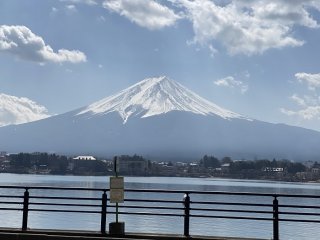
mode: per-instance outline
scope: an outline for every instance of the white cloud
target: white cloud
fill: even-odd
[[[312,6],[320,11],[320,2],[317,0],[312,0],[311,3]]]
[[[174,11],[163,5],[162,5],[156,1],[152,0],[106,0],[103,4],[104,8],[117,13],[127,18],[131,21],[142,27],[145,27],[151,30],[161,29],[165,27],[172,26],[180,17],[174,13]]]
[[[242,95],[243,94],[247,92],[249,88],[248,85],[242,85],[240,90],[241,90]]]
[[[242,94],[246,93],[248,89],[248,85],[245,84],[241,81],[235,80],[233,76],[227,76],[227,77],[214,81],[214,84],[218,86],[232,88],[240,89],[240,90]]]
[[[97,20],[101,22],[105,22],[106,20],[104,16],[99,16],[98,18],[97,16]]]
[[[51,14],[54,14],[58,12],[58,9],[56,7],[52,7],[51,10]]]
[[[280,111],[285,114],[289,116],[296,116],[301,117],[305,120],[320,119],[320,106],[309,106],[301,110],[296,111],[284,109],[285,108],[281,108]]]
[[[224,46],[230,55],[243,54],[248,55],[261,54],[270,49],[280,49],[286,47],[296,47],[304,45],[304,40],[296,38],[293,34],[294,27],[299,26],[310,28],[318,28],[319,24],[315,18],[311,15],[311,10],[320,11],[320,5],[317,1],[311,0],[233,0],[223,1],[201,0],[169,0],[165,1],[173,5],[179,14],[175,13],[171,8],[154,0],[104,0],[103,4],[104,8],[117,13],[127,18],[140,26],[153,30],[159,29],[173,25],[178,19],[187,19],[192,23],[194,34],[193,41],[188,40],[187,43],[197,44],[208,47],[212,58],[218,51],[216,46]]]
[[[247,70],[242,73],[244,77],[248,79],[248,77],[249,79],[251,75],[250,74]]]
[[[314,74],[301,72],[295,74],[296,79],[301,83],[306,83],[310,94],[305,95],[302,97],[298,96],[298,94],[294,94],[289,98],[296,103],[299,109],[297,110],[290,110],[283,108],[280,109],[281,112],[289,116],[297,116],[305,120],[320,119],[320,99],[319,92],[317,91],[320,86],[320,73]]]
[[[310,28],[316,28],[320,26],[310,13],[310,8],[315,8],[314,1],[304,0],[232,0],[222,5],[209,0],[168,0],[178,7],[185,9],[186,15],[193,25],[194,35],[193,42],[202,45],[210,46],[210,44],[217,42],[224,46],[231,55],[240,54],[252,55],[255,54],[261,54],[267,50],[274,48],[295,47],[303,45],[305,41],[297,39],[292,35],[293,27],[298,25]]]
[[[75,5],[71,4],[72,5],[67,5],[66,8],[67,11],[72,13],[73,12],[77,12],[77,9]]]
[[[292,100],[300,106],[306,106],[306,101],[302,98],[300,97],[296,94],[295,94],[291,96],[291,100]]]
[[[308,11],[310,7],[315,7],[313,1],[307,0],[296,0],[298,1],[290,0],[261,0],[253,3],[252,7],[254,11],[256,17],[271,22],[269,23],[277,22],[281,24],[290,26],[295,25],[299,25],[311,28],[315,28],[319,27],[317,21],[313,18]]]
[[[229,87],[233,86],[232,82],[233,84],[235,81],[233,77],[231,76],[230,76],[214,81],[214,84],[218,86],[222,86]]]
[[[92,5],[90,6],[94,5],[97,5],[97,2],[94,0],[59,0],[62,2],[67,2],[75,4],[81,4]]]
[[[303,72],[299,72],[301,73],[296,73],[295,76],[298,80],[298,81],[302,83],[306,83],[308,86],[310,90],[314,90],[319,87],[320,87],[320,73],[314,74],[307,73]]]
[[[210,55],[212,58],[218,53],[218,50],[215,48],[210,44],[209,43],[208,49],[209,47]]]
[[[56,52],[48,45],[46,45],[44,41],[41,37],[36,35],[28,28],[24,26],[14,26],[0,25],[0,52],[3,52],[11,54],[21,59],[41,63],[45,63],[50,62],[59,63],[68,62],[73,63],[86,62],[86,55],[82,52],[78,50],[72,50],[60,49]]]
[[[13,124],[19,124],[38,120],[49,117],[48,110],[44,106],[40,105],[33,101],[27,98],[21,98],[4,94],[0,94],[0,127],[3,126]]]

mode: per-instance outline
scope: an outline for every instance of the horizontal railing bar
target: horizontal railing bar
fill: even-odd
[[[68,200],[99,200],[100,202],[101,198],[86,198],[80,197],[82,198],[78,197],[53,197],[37,196],[31,196],[28,198],[33,199],[53,199]]]
[[[179,208],[171,207],[159,206],[155,207],[151,206],[144,206],[128,205],[124,205],[120,207],[123,208],[127,208],[142,209],[157,209],[162,210],[160,209],[165,210],[163,209],[172,210],[184,210],[184,208],[183,207]],[[115,208],[115,205],[114,207],[108,206],[110,208]]]
[[[253,211],[239,210],[217,209],[201,209],[191,208],[190,210],[200,211],[204,210],[208,211],[227,212],[232,212],[251,213],[270,214],[273,212],[265,211]],[[29,211],[33,211],[54,212],[65,212],[86,213],[101,213],[101,211],[84,211],[86,210],[80,211],[75,210],[59,209],[29,209]],[[131,214],[140,215],[140,214],[144,215],[149,214],[147,215],[164,216],[184,216],[181,214],[168,214],[152,213],[148,213],[142,212],[144,213],[136,212],[119,212],[122,214]],[[125,208],[134,208],[155,209],[166,209],[177,210],[181,210],[184,208],[178,208],[156,207],[151,207],[129,206],[122,206]],[[317,216],[320,216],[320,214],[306,213],[281,212],[278,213],[281,214],[303,215]],[[216,218],[220,216],[202,215],[196,215],[192,214],[191,217],[201,217]],[[246,217],[242,217],[222,216],[227,218],[242,219],[255,219],[257,218]],[[20,210],[22,209],[14,208],[0,208],[0,210]],[[313,220],[294,220],[297,221],[305,221],[320,222],[320,219],[319,221]],[[285,219],[279,219],[279,221],[288,221]],[[265,218],[259,218],[261,220]],[[116,213],[114,212],[108,212],[111,213]],[[60,206],[64,206],[63,204]]]
[[[203,191],[183,190],[173,190],[153,189],[125,189],[126,192],[150,192],[159,193],[182,194],[188,193],[189,194],[200,194],[219,195],[234,195],[253,196],[267,196],[274,197],[276,194],[278,197],[278,194],[260,193],[240,192],[234,192],[214,191]]]
[[[219,215],[215,216],[211,215],[202,215],[190,214],[190,217],[205,218],[218,218],[231,219],[248,220],[258,220],[267,221],[271,221],[274,219],[270,218],[264,218],[260,217],[262,218],[254,217],[246,217],[238,216],[240,217],[232,216],[223,216]]]
[[[26,187],[25,186],[21,186],[9,185],[10,186],[2,185],[4,186],[0,186],[0,189],[26,189]]]
[[[279,205],[279,208],[299,208],[314,209],[320,209],[320,206],[300,205]]]
[[[279,221],[284,222],[295,222],[310,223],[320,223],[320,220],[311,220],[295,219],[279,219]]]
[[[244,210],[237,210],[223,209],[219,209],[201,208],[190,208],[190,210],[197,211],[209,211],[228,212],[232,212],[247,213],[266,214],[271,214],[274,212],[270,211],[262,211]],[[139,206],[133,205],[135,206],[126,205],[122,205],[121,208],[127,208],[146,209],[156,209],[162,210],[160,209],[175,210],[184,210],[184,208],[167,207],[161,206],[157,207],[149,206]],[[115,206],[109,206],[109,208],[115,208]]]
[[[33,203],[29,203],[29,205],[33,205],[38,206],[42,205],[55,206],[68,206],[85,207],[101,207],[101,203],[100,205],[98,204],[72,204],[64,203],[66,204],[60,203],[51,203],[39,202],[35,202]]]
[[[32,208],[34,209],[29,209],[29,211],[46,212],[52,212],[69,213],[97,213],[101,214],[101,211],[95,211],[79,210],[71,210],[55,209],[36,209]]]
[[[260,211],[248,210],[244,210],[228,209],[219,209],[197,208],[190,208],[190,210],[199,211],[206,211],[223,212],[230,212],[247,213],[264,214],[271,214],[274,212],[270,211]]]
[[[146,189],[125,189],[126,192],[146,192],[167,193],[178,193],[185,194],[183,193],[193,194],[197,194],[218,195],[228,195],[255,196],[276,197],[288,197],[307,198],[320,198],[320,195],[311,195],[291,194],[285,194],[265,193],[261,193],[241,192],[235,192],[215,191],[202,191],[182,190],[176,190]]]
[[[7,201],[0,201],[0,204],[23,204],[23,202]]]
[[[320,195],[312,195],[290,194],[286,194],[264,193],[260,193],[240,192],[236,192],[214,191],[204,191],[182,190],[173,190],[153,189],[125,189],[126,192],[149,192],[177,194],[186,194],[184,193],[193,194],[197,194],[220,195],[232,195],[237,196],[235,195],[248,196],[255,196],[278,197],[287,197],[292,198],[290,197],[301,198],[320,198]],[[109,191],[109,189],[107,188],[95,188],[73,187],[62,187],[40,186],[33,186],[35,187],[27,186],[0,186],[0,189],[26,189],[30,190],[35,189],[35,190],[39,189],[56,190],[64,190],[87,191]]]
[[[132,199],[128,198],[130,199],[125,199],[126,202],[149,202],[153,203],[157,202],[158,203],[175,203],[182,204],[183,202],[184,201],[174,200],[169,200],[153,199]],[[108,200],[110,200],[109,197]]]
[[[43,186],[0,186],[0,189],[27,189],[29,190],[34,189],[51,190],[67,190],[84,191],[109,191],[109,189],[101,188],[95,188],[77,187],[61,187]]]
[[[287,212],[279,211],[279,214],[290,215],[294,215],[309,216],[320,216],[320,213],[312,213],[304,212],[306,213],[300,212]]]
[[[20,211],[23,209],[21,208],[0,208],[0,210],[11,210]]]
[[[179,217],[183,217],[184,215],[182,214],[162,213],[143,212],[130,212],[120,211],[122,212],[118,212],[118,214],[127,215],[139,215],[156,216],[164,216]],[[114,211],[110,211],[107,213],[112,214],[116,214],[116,212]]]
[[[270,204],[264,204],[248,203],[243,203],[227,202],[218,202],[202,201],[192,201],[189,203],[194,204],[198,204],[215,205],[228,205],[245,206],[256,206],[267,207],[271,207],[274,205]]]
[[[0,198],[23,198],[23,196],[9,195],[0,195]]]

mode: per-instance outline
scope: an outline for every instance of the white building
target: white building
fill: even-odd
[[[72,159],[75,160],[89,160],[92,161],[97,159],[92,156],[78,156]]]

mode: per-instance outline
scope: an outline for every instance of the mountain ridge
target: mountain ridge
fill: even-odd
[[[159,86],[157,78],[140,82],[118,93],[82,108],[34,122],[0,128],[0,149],[10,152],[32,152],[36,151],[61,153],[70,155],[85,154],[111,157],[115,155],[134,154],[142,155],[152,159],[165,160],[186,160],[191,161],[201,158],[204,154],[220,157],[229,156],[234,159],[277,158],[296,160],[316,160],[320,158],[319,144],[320,140],[320,132],[312,130],[281,124],[274,124],[247,118],[219,107],[195,94],[180,84],[176,87],[169,87],[168,91],[174,89],[179,93],[173,92],[175,97],[170,103],[178,103],[178,106],[172,107],[166,105],[162,108],[157,108],[157,103],[163,103],[167,98],[163,89],[167,87],[163,82]],[[161,79],[170,86],[173,80]],[[194,101],[201,99],[199,104],[195,104]],[[186,96],[183,100],[179,99]]]

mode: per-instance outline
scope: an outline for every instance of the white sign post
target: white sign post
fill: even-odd
[[[118,158],[116,156],[114,159],[114,169],[115,175],[114,177],[110,177],[110,202],[116,204],[116,224],[118,224],[118,203],[120,203],[124,202],[124,178],[118,176],[119,168]]]
[[[123,236],[125,231],[125,223],[123,222],[119,222],[118,219],[118,213],[119,215],[118,208],[119,208],[118,204],[124,202],[124,177],[120,177],[118,176],[119,168],[118,160],[120,160],[116,157],[114,157],[114,169],[115,175],[114,177],[110,177],[110,203],[115,203],[116,207],[116,222],[111,222],[109,225],[109,234],[112,235],[119,235]]]
[[[124,178],[122,177],[110,177],[110,202],[113,203],[120,203],[124,202]]]

